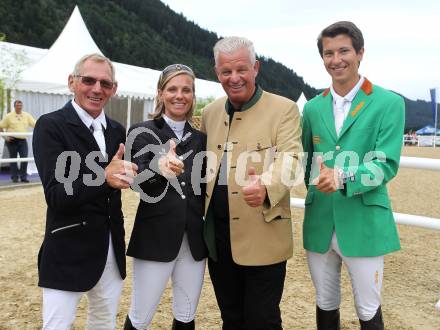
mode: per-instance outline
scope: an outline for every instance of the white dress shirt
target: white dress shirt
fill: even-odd
[[[331,85],[330,89],[333,99],[333,111],[335,122],[335,126],[337,135],[339,135],[341,129],[351,107],[352,102],[362,85],[365,79],[362,75],[359,80],[355,86],[345,96],[341,96],[336,93]]]
[[[180,140],[182,139],[186,120],[182,121],[176,121],[168,117],[164,114],[162,115],[167,124],[169,125],[175,134],[178,138]]]
[[[81,120],[87,128],[91,129],[93,126],[93,134],[102,154],[105,155],[106,151],[105,138],[104,139],[103,129],[105,130],[107,127],[107,123],[105,117],[104,111],[102,111],[96,119],[92,117],[73,100],[72,101],[72,105],[77,113]]]

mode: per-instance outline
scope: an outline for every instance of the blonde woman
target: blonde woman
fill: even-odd
[[[154,119],[130,127],[127,145],[132,144],[131,155],[134,155],[132,161],[139,166],[139,180],[144,181],[138,185],[141,198],[138,208],[127,254],[133,258],[133,287],[130,311],[127,317],[124,329],[146,329],[151,322],[168,281],[171,277],[173,292],[173,309],[174,319],[172,329],[194,329],[194,318],[202,287],[207,252],[203,239],[204,190],[199,181],[193,179],[202,177],[202,166],[193,160],[205,150],[206,136],[189,125],[195,105],[194,74],[190,67],[180,64],[173,64],[163,70],[158,81]],[[198,171],[195,176],[190,174],[194,171]],[[141,172],[148,173],[144,177]]]

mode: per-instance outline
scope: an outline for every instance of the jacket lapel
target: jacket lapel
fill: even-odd
[[[160,130],[161,134],[160,138],[163,139],[161,138],[165,139],[161,142],[164,144],[166,143],[171,139],[173,139],[178,140],[177,136],[176,136],[171,128],[166,122],[163,117],[160,117],[153,120],[157,128]]]
[[[194,130],[188,122],[186,122],[185,125],[183,134],[182,138],[179,143],[178,146],[185,147],[192,141],[193,136],[193,132]]]
[[[325,127],[326,127],[334,142],[336,142],[337,138],[335,125],[335,121],[333,111],[333,99],[329,88],[324,91],[323,96],[321,109],[320,114]]]
[[[350,110],[344,122],[339,135],[339,140],[353,124],[366,110],[369,104],[371,103],[372,99],[371,95],[373,91],[373,87],[370,81],[365,78],[365,80],[360,89],[353,100]]]
[[[115,122],[111,121],[106,115],[107,128],[104,130],[104,134],[106,145],[106,151],[108,155],[108,161],[109,163],[117,151],[119,147],[120,146],[116,144],[116,139],[117,135],[113,133],[116,126]]]

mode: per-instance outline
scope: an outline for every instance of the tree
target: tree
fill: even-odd
[[[194,110],[194,116],[201,116],[202,109],[207,105],[213,101],[214,101],[215,98],[213,97],[209,97],[205,99],[200,99],[198,98],[196,103],[196,107]]]
[[[7,44],[3,42],[6,38],[5,34],[0,32],[0,57],[1,61],[0,66],[0,119],[2,118],[5,110],[5,103],[8,104],[10,103],[4,101],[9,101],[10,96],[10,92],[15,86],[18,81],[19,81],[21,72],[24,70],[28,63],[25,51],[23,50],[15,50],[7,46]]]

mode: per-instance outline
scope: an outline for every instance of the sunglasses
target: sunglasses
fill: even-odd
[[[113,88],[114,86],[114,82],[104,79],[100,80],[92,77],[79,75],[74,75],[74,77],[77,77],[81,78],[81,81],[84,85],[89,86],[93,86],[99,81],[101,88],[109,90]]]

